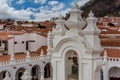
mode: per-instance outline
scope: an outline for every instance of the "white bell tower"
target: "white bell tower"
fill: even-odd
[[[100,30],[96,27],[97,18],[95,18],[93,13],[91,11],[89,15],[89,16],[86,20],[86,22],[81,16],[82,10],[80,10],[76,2],[74,4],[70,12],[70,18],[66,21],[63,20],[62,16],[60,16],[58,20],[56,22],[57,25],[56,26],[51,33],[51,34],[49,37],[49,43],[53,43],[50,45],[48,45],[48,54],[49,52],[52,56],[51,65],[52,63],[53,71],[53,80],[100,80],[100,67],[99,69],[100,64],[98,64],[100,59],[100,55],[101,49],[100,41],[98,35],[100,34]],[[87,27],[84,26],[88,25],[87,26]]]

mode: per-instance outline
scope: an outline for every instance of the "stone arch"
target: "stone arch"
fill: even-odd
[[[108,71],[109,79],[110,80],[120,80],[120,68],[118,67],[113,67]]]
[[[9,74],[9,76],[11,76],[10,72],[6,70],[2,70],[4,71],[0,72],[0,80],[3,80],[5,77],[5,73],[8,72]]]
[[[41,70],[41,69],[39,65],[34,65],[31,70],[31,72],[32,80],[40,80],[41,72],[40,74]]]
[[[67,52],[69,52],[69,51],[75,51],[77,53],[77,57],[78,57],[78,77],[79,77],[79,80],[81,80],[82,79],[82,62],[81,62],[83,56],[82,55],[81,49],[77,46],[75,44],[71,46],[71,45],[68,45],[63,49],[63,51],[62,51],[62,56],[64,61],[64,68],[66,63],[67,63],[65,62],[66,60],[65,60],[66,59],[66,54],[67,54]],[[64,71],[65,71],[65,68]],[[66,75],[65,78],[66,78]],[[65,73],[65,72],[64,72]],[[64,75],[65,75],[65,74]]]
[[[65,51],[67,48],[71,48],[69,50],[73,49],[75,51],[77,52],[77,51],[81,53],[77,55],[79,55],[79,57],[82,57],[84,52],[81,51],[84,51],[85,48],[86,46],[85,45],[84,42],[83,43],[81,41],[79,41],[79,39],[75,39],[75,38],[73,39],[73,38],[67,38],[60,41],[59,43],[57,43],[56,47],[55,47],[55,50],[56,52],[62,53],[59,55],[61,57],[65,56],[65,55],[63,51]],[[80,46],[81,46],[81,47]],[[80,48],[79,47],[80,47]],[[79,49],[78,49],[79,48]],[[78,51],[79,50],[79,51]]]
[[[51,63],[47,63],[44,68],[44,78],[47,79],[52,80],[53,75],[53,71]]]
[[[71,50],[75,51],[78,55],[79,70],[78,73],[79,71],[78,77],[79,75],[79,80],[82,80],[82,76],[83,78],[82,73],[82,64],[81,60],[82,60],[84,54],[82,54],[86,52],[84,52],[85,50],[86,49],[84,44],[80,41],[73,39],[69,38],[69,39],[66,40],[66,39],[63,40],[59,42],[59,43],[55,48],[55,50],[58,49],[56,52],[53,52],[57,54],[57,57],[61,58],[62,61],[59,63],[63,65],[64,66],[60,66],[64,69],[63,70],[61,77],[62,75],[64,79],[65,80],[66,76],[65,78],[65,57],[67,52]],[[54,65],[53,63],[52,65]],[[58,72],[57,74],[59,74]]]
[[[16,75],[16,79],[14,80],[21,80],[21,77],[25,71],[25,68],[22,67],[20,68],[16,71],[15,77]]]

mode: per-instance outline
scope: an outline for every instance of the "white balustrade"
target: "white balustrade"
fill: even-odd
[[[21,63],[25,63],[25,59],[17,59],[16,62],[17,64]]]
[[[38,56],[32,57],[32,60],[35,61],[39,61],[40,59],[40,57]]]
[[[29,62],[36,61],[41,61],[39,60],[47,61],[51,59],[51,56],[49,55],[46,55],[42,56],[33,56],[31,57],[31,61]],[[15,59],[15,64],[26,63],[28,63],[28,61],[26,61],[26,58],[18,58],[20,59]],[[0,63],[0,67],[3,66],[13,65],[13,63],[12,65],[10,61],[3,61],[1,62]]]
[[[120,58],[112,57],[107,57],[107,62],[120,62]],[[103,56],[101,59],[102,60],[104,60]]]

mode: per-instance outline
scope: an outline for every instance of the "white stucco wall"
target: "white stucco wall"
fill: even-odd
[[[31,51],[35,51],[40,48],[40,47],[45,45],[46,47],[47,43],[47,38],[35,33],[26,34],[28,35],[27,41],[28,40],[29,41],[28,45],[29,43],[29,50]],[[33,41],[35,42],[30,42]]]
[[[5,47],[5,43],[4,45],[2,41],[1,43],[0,50],[4,50]]]
[[[26,52],[26,41],[27,35],[25,34],[21,34],[23,35],[15,35],[14,37],[14,41],[18,42],[16,43],[18,44],[14,44],[15,48],[14,51],[15,49],[15,53],[24,52]],[[24,41],[23,45],[22,42],[22,41]]]
[[[26,34],[18,35],[14,35],[14,38],[9,40],[8,43],[9,44],[8,47],[8,54],[10,54],[14,52],[14,53],[25,52],[26,52],[26,41],[28,41],[28,48],[30,51],[34,51],[38,50],[41,46],[47,46],[47,38],[36,33],[24,33]],[[13,43],[16,42],[17,42],[17,44]],[[24,41],[24,43],[21,42]]]
[[[14,53],[14,38],[10,39],[8,41],[8,53],[9,55],[13,53]]]
[[[0,25],[0,29],[4,29],[4,26],[3,28],[4,25]]]
[[[31,33],[27,34],[28,36],[27,41],[32,40],[30,41],[35,41],[35,42],[28,42],[28,49],[31,51],[35,51],[36,50],[35,43],[36,43],[36,33]]]

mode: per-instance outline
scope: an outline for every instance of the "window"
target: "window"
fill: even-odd
[[[0,41],[0,47],[2,45],[2,41]]]
[[[26,50],[28,50],[28,41],[26,41]]]
[[[17,41],[15,41],[14,44],[17,44]]]
[[[29,40],[29,42],[35,42],[35,40]]]
[[[24,44],[24,41],[22,41],[22,44]]]

